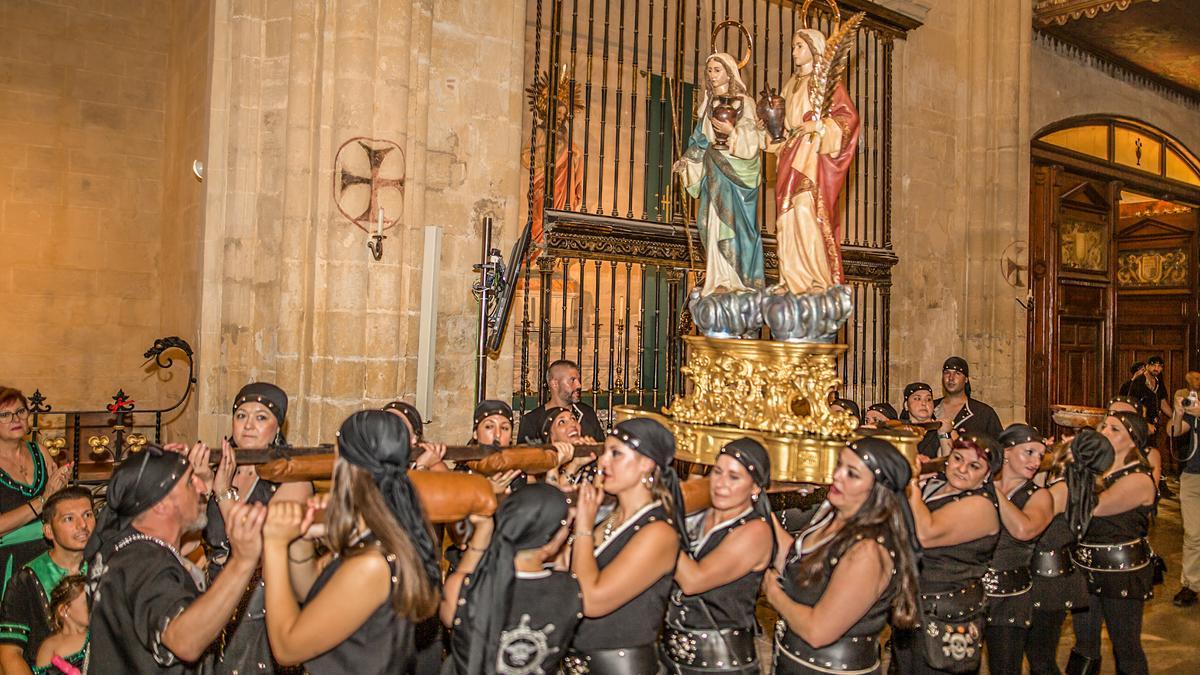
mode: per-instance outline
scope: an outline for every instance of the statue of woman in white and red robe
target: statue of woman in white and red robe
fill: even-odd
[[[766,149],[778,155],[776,194],[777,208],[776,233],[780,286],[796,295],[824,291],[844,282],[840,245],[841,239],[838,200],[857,147],[859,132],[859,116],[838,73],[834,77],[838,82],[824,102],[809,89],[822,86],[814,72],[825,52],[827,38],[815,29],[801,29],[794,34],[792,53],[796,70],[780,92],[785,100],[785,140],[779,143],[768,143]]]

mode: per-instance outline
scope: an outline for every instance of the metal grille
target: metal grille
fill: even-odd
[[[522,271],[510,328],[519,350],[514,381],[518,408],[532,409],[542,397],[544,366],[558,357],[577,361],[600,411],[608,411],[615,401],[661,406],[676,389],[682,352],[680,313],[703,257],[692,226],[694,206],[670,177],[670,166],[684,148],[701,96],[698,83],[714,26],[727,19],[739,20],[754,38],[754,57],[742,73],[752,97],[768,87],[778,90],[791,74],[791,35],[802,26],[798,2],[757,0],[530,0],[526,38],[535,49],[526,71],[528,144],[522,155],[528,169],[528,218],[532,235],[531,254],[541,256]],[[869,12],[856,37],[846,84],[861,118],[861,140],[839,203],[848,278],[857,308],[842,337],[852,348],[843,365],[844,394],[869,403],[886,395],[891,253],[890,204],[892,41],[911,27],[869,1],[843,0],[843,19],[856,9]],[[775,155],[766,154],[759,219],[770,247],[775,224]],[[717,35],[717,49],[740,56],[746,47],[740,32],[728,28]],[[822,3],[815,3],[809,23],[828,34],[833,19]],[[655,223],[667,225],[662,245],[656,248],[642,236]],[[768,276],[774,255],[768,250]]]

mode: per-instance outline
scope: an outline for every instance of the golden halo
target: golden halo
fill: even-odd
[[[841,22],[840,11],[835,0],[825,0],[832,10],[834,14],[834,23],[831,32],[836,32]],[[803,29],[808,29],[808,13],[812,0],[805,0],[800,12],[801,24]]]
[[[746,39],[747,43],[747,51],[743,58],[736,64],[739,70],[743,69],[749,62],[751,58],[753,49],[753,38],[746,28],[741,22],[734,20],[726,20],[718,24],[713,31],[710,45],[712,53],[717,53],[717,49],[716,45],[718,33],[723,29],[732,26],[737,28]]]

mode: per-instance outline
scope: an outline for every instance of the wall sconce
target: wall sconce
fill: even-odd
[[[370,237],[371,241],[367,241],[367,245],[370,250],[374,260],[378,261],[382,259],[383,251],[383,240],[387,238],[383,233],[385,211],[381,205],[378,210],[378,216],[376,224],[376,233]]]

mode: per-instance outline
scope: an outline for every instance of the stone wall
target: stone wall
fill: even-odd
[[[211,439],[227,431],[229,402],[238,388],[250,380],[274,380],[293,395],[288,434],[293,442],[328,441],[347,412],[400,397],[411,400],[415,389],[421,270],[436,264],[440,279],[434,403],[426,414],[447,425],[430,427],[435,439],[464,436],[472,406],[476,306],[470,292],[470,267],[479,257],[479,222],[486,213],[495,216],[501,248],[515,239],[519,172],[511,168],[519,154],[523,45],[510,39],[520,31],[524,8],[518,3],[470,2],[316,2],[249,4],[216,1],[200,347],[201,359],[200,432]],[[367,251],[368,232],[350,221],[366,201],[348,206],[355,175],[367,175],[367,154],[355,138],[374,148],[395,144],[379,175],[404,179],[403,193],[388,187],[379,192],[389,221],[383,259],[374,262]],[[426,224],[443,228],[442,260],[423,260],[422,247]],[[334,164],[340,149],[351,164]]]
[[[195,347],[200,314],[204,216],[204,185],[193,172],[193,161],[206,159],[208,140],[208,110],[213,6],[211,0],[194,0],[184,3],[171,3],[167,80],[166,128],[163,170],[163,204],[159,282],[161,291],[159,319],[161,336],[181,336]],[[196,439],[197,407],[194,402],[183,407],[178,416],[169,422],[173,438]],[[172,372],[171,392],[184,386],[185,372]]]
[[[1136,118],[1160,128],[1179,139],[1194,153],[1200,152],[1200,105],[1150,89],[1126,79],[1118,79],[1095,67],[1092,58],[1074,56],[1056,46],[1052,40],[1039,36],[1032,44],[1032,86],[1030,102],[1031,130],[1034,135],[1045,126],[1069,117],[1087,114],[1121,115]]]
[[[893,242],[901,263],[895,268],[892,311],[891,364],[892,400],[898,403],[905,383],[924,379],[938,389],[942,362],[951,354],[963,355],[971,363],[974,394],[994,405],[1005,423],[1024,417],[1026,316],[1016,301],[1025,291],[1008,286],[1002,274],[1001,255],[1013,241],[1026,238],[1028,191],[1030,3],[987,0],[967,3],[950,0],[924,0],[924,25],[896,44],[893,163]]]
[[[159,310],[164,297],[156,278],[161,252],[165,132],[171,5],[163,0],[109,3],[70,3],[47,0],[13,0],[0,3],[0,201],[0,290],[7,318],[0,344],[0,382],[32,391],[37,386],[57,409],[102,408],[119,386],[144,406],[175,395],[177,382],[161,387],[152,373],[141,371],[141,354],[160,333]]]

